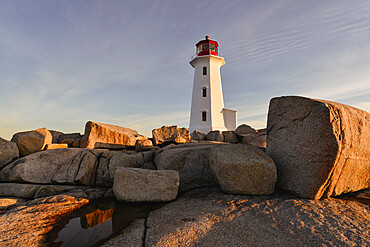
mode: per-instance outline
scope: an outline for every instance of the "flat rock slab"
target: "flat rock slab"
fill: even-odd
[[[113,191],[117,199],[121,201],[134,202],[157,202],[172,201],[177,197],[179,184],[179,175],[177,171],[171,170],[151,170],[132,168],[122,168],[117,170],[114,178]]]
[[[266,196],[246,196],[225,194],[216,188],[204,188],[187,192],[177,200],[149,214],[147,222],[145,246],[208,246],[323,246],[370,246],[370,232],[368,227],[370,223],[369,208],[361,203],[336,199],[326,199],[318,201],[298,198],[291,196],[280,195]]]
[[[253,146],[241,144],[232,144],[228,145],[217,145],[211,148],[210,155],[210,166],[211,170],[222,189],[224,191],[228,193],[254,195],[268,195],[273,194],[277,177],[276,167],[274,161],[261,150]]]
[[[370,186],[370,116],[368,112],[338,103],[295,96],[273,98],[270,102],[267,127],[267,142],[266,153],[276,162],[278,173],[278,187],[304,198],[318,199],[322,197],[334,196],[349,192],[360,190]]]
[[[50,231],[59,219],[73,212],[89,202],[87,199],[81,199],[64,195],[56,196],[33,200],[26,204],[17,206],[14,207],[0,215],[0,246],[44,246],[45,235]]]
[[[52,143],[54,144],[46,144],[44,150],[58,149],[63,148],[68,148],[68,144],[58,144]]]

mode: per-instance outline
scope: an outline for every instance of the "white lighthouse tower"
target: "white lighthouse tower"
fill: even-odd
[[[215,130],[225,131],[227,130],[232,131],[236,129],[237,119],[237,111],[226,109],[224,107],[220,71],[220,67],[225,64],[224,58],[219,55],[217,42],[209,39],[207,35],[205,40],[199,41],[196,45],[196,54],[190,63],[195,69],[193,86],[191,110],[189,131],[198,130],[205,133]]]

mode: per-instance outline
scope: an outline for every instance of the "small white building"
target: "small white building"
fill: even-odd
[[[205,37],[207,39],[199,41],[196,45],[196,54],[190,62],[191,66],[195,68],[194,77],[191,109],[189,129],[192,133],[195,129],[205,133],[215,130],[225,131],[227,130],[232,131],[236,129],[237,121],[237,111],[224,108],[223,96],[220,72],[220,68],[225,64],[224,58],[219,55],[217,42],[209,39],[209,35]]]

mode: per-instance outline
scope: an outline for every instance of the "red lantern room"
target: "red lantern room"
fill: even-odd
[[[218,43],[215,41],[209,39],[209,36],[205,36],[206,39],[200,41],[196,44],[197,50],[196,52],[198,56],[209,55],[213,55],[218,56]]]

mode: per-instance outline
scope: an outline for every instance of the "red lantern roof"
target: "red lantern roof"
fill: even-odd
[[[218,56],[218,45],[217,41],[210,40],[208,35],[204,37],[207,39],[199,41],[196,45],[197,48],[196,53],[198,56],[209,55],[213,55]]]

